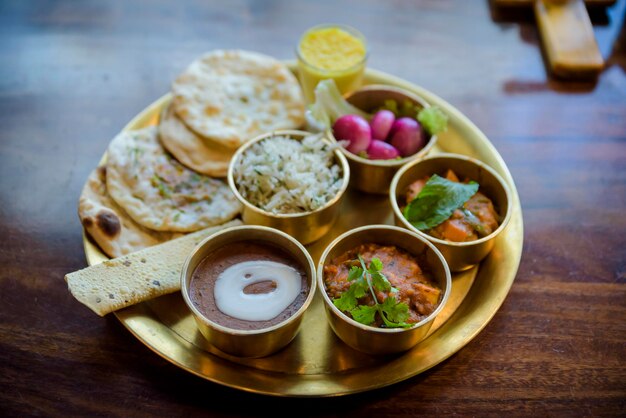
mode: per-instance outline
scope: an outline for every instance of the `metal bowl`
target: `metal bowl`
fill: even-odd
[[[364,192],[378,194],[387,194],[389,190],[389,185],[394,175],[400,167],[407,163],[424,157],[433,147],[437,140],[437,135],[432,135],[425,146],[415,154],[398,160],[371,160],[357,156],[341,146],[341,150],[348,160],[351,172],[350,184],[357,189]],[[406,90],[395,87],[380,85],[368,85],[346,96],[346,100],[356,107],[366,112],[371,112],[384,105],[385,100],[394,100],[399,103],[408,100],[425,108],[431,106],[421,98]],[[330,129],[329,137],[336,141]]]
[[[327,247],[322,255],[317,268],[317,281],[319,290],[323,298],[327,318],[332,329],[339,338],[352,348],[371,354],[389,354],[405,351],[411,348],[426,337],[437,315],[441,312],[449,297],[451,290],[451,276],[447,265],[441,253],[430,243],[420,236],[402,228],[386,225],[374,225],[361,227],[348,231],[337,238]],[[436,309],[427,317],[410,328],[378,328],[362,324],[350,318],[335,307],[325,290],[323,275],[323,268],[327,262],[363,243],[375,243],[385,245],[394,245],[425,261],[427,269],[442,290],[442,298]]]
[[[244,223],[273,227],[289,234],[305,245],[315,241],[323,236],[330,230],[338,215],[341,202],[349,183],[350,169],[346,159],[338,149],[334,151],[336,163],[340,165],[343,176],[343,183],[338,193],[323,206],[311,212],[284,214],[275,214],[264,210],[252,204],[240,194],[234,179],[234,169],[235,165],[245,151],[254,144],[268,138],[275,136],[287,136],[300,140],[311,133],[294,130],[279,130],[256,137],[240,147],[231,160],[227,175],[227,181],[233,193],[243,206],[242,216]],[[331,144],[329,140],[324,138],[323,140]]]
[[[186,260],[181,273],[181,293],[186,304],[190,310],[201,333],[210,343],[223,352],[231,355],[243,357],[264,357],[277,351],[289,344],[297,334],[303,315],[313,299],[316,287],[315,274],[315,268],[312,258],[304,247],[292,237],[280,231],[271,228],[260,226],[237,226],[220,231],[199,243]],[[290,254],[303,268],[306,273],[309,286],[309,292],[303,304],[294,314],[284,321],[271,327],[255,330],[243,330],[226,327],[205,317],[195,306],[190,299],[189,290],[192,274],[204,258],[212,252],[225,245],[243,241],[266,242],[271,245],[276,246]]]
[[[506,226],[511,216],[510,193],[509,189],[502,177],[487,165],[473,158],[456,154],[441,154],[408,164],[398,171],[391,182],[389,195],[396,225],[402,226],[429,240],[440,250],[447,262],[451,271],[456,272],[466,270],[479,263],[493,248],[495,239]],[[468,178],[477,182],[482,192],[491,199],[497,212],[500,216],[500,226],[489,235],[473,241],[463,242],[453,242],[439,239],[431,236],[413,227],[403,216],[399,202],[404,202],[404,194],[407,187],[415,180],[434,174],[443,175],[447,169],[451,169],[461,178]]]

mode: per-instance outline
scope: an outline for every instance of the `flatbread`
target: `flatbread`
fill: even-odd
[[[189,168],[201,173],[214,177],[225,177],[227,173],[229,163],[235,150],[224,146],[216,142],[205,139],[197,135],[186,126],[176,115],[171,105],[168,105],[162,112],[159,124],[159,138],[164,148],[168,151],[180,162]]]
[[[78,211],[81,222],[87,232],[104,252],[110,257],[117,257],[149,247],[179,237],[181,233],[161,232],[148,229],[135,222],[126,213],[109,195],[106,188],[106,167],[100,166],[90,174],[79,199]]]
[[[303,125],[305,105],[301,89],[295,77],[283,63],[271,57],[253,52],[238,50],[216,50],[206,54],[192,63],[174,82],[172,88],[173,97],[172,104],[177,115],[194,131],[198,134],[232,148],[236,148],[249,139],[267,132],[280,129],[294,129]]]
[[[107,171],[106,181],[109,194],[128,214],[134,221],[148,228],[159,231],[190,232],[223,223],[235,217],[240,211],[241,206],[224,181],[199,174],[185,167],[164,150],[157,138],[157,127],[153,126],[144,129],[122,132],[113,139],[108,148]]]
[[[65,279],[72,295],[79,301],[101,316],[119,309],[166,294],[180,290],[181,271],[186,258],[197,244],[205,238],[222,229],[242,224],[238,219],[228,223],[189,234],[174,240],[95,265],[66,275]]]

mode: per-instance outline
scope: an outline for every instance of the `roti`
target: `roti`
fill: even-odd
[[[231,158],[234,153],[233,149],[224,146],[216,142],[208,140],[199,136],[189,129],[177,116],[173,110],[172,106],[168,105],[163,111],[160,118],[159,127],[159,138],[164,148],[168,151],[180,162],[189,168],[212,177],[225,177],[227,173],[229,163]]]
[[[79,201],[78,211],[81,222],[87,232],[98,245],[108,256],[113,258],[128,254],[181,236],[179,233],[153,231],[142,226],[129,217],[124,210],[111,199],[106,188],[106,167],[101,166],[91,173],[82,191]]]
[[[197,134],[231,148],[236,148],[246,141],[256,136],[273,130],[298,128],[303,124],[305,107],[302,92],[298,82],[286,65],[271,57],[253,52],[238,50],[216,50],[206,54],[192,63],[174,82],[172,88],[173,97],[172,105],[177,115]]]
[[[107,190],[116,203],[122,207],[134,221],[150,229],[158,231],[181,232],[190,232],[223,223],[235,217],[240,211],[240,204],[223,180],[212,178],[188,169],[172,157],[161,145],[157,138],[157,126],[152,126],[144,129],[120,132],[111,142],[108,149],[107,172],[106,178]]]

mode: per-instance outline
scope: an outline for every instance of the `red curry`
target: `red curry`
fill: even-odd
[[[490,234],[497,229],[499,225],[497,213],[491,200],[478,190],[461,208],[455,210],[449,219],[425,232],[434,237],[440,239],[455,242],[473,241],[479,238]],[[408,186],[406,193],[406,202],[407,204],[416,198],[430,177],[430,175],[414,182]],[[451,170],[447,170],[445,178],[451,181],[459,182],[457,175]]]
[[[360,266],[358,255],[363,259],[368,267],[373,258],[379,258],[383,265],[382,272],[393,286],[399,291],[393,294],[399,303],[406,303],[409,308],[409,317],[405,322],[410,323],[416,323],[423,319],[435,310],[440,301],[442,290],[436,286],[429,274],[424,271],[420,267],[416,258],[407,252],[395,246],[386,246],[369,243],[359,246],[342,254],[324,266],[324,282],[327,293],[331,299],[339,298],[341,294],[349,289],[351,283],[348,279],[349,270],[353,266]],[[361,304],[374,305],[371,293],[358,300]],[[387,292],[375,291],[376,297],[380,304],[389,296]],[[378,317],[374,326],[379,326],[383,323]]]

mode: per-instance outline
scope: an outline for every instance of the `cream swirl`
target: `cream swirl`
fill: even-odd
[[[237,319],[252,321],[260,321],[269,320],[277,316],[295,300],[301,289],[301,277],[296,269],[288,265],[271,261],[248,261],[236,264],[224,270],[218,277],[215,283],[214,294],[216,305],[221,312]],[[276,289],[268,293],[250,294],[243,292],[247,286],[264,281],[273,281],[276,285]]]

